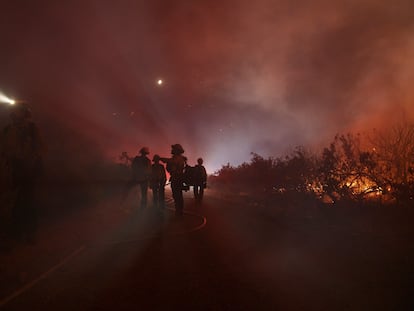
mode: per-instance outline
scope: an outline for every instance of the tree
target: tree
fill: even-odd
[[[411,200],[414,194],[414,124],[402,123],[403,124],[394,125],[390,130],[376,131],[374,137],[370,139],[374,147],[375,159],[378,164],[376,168],[376,174],[375,178],[381,182],[392,194],[399,202],[404,201]]]
[[[123,151],[119,157],[120,162],[121,160],[121,165],[123,165],[129,167],[133,159],[133,158],[129,156],[127,152]]]
[[[275,179],[279,188],[283,188],[289,191],[302,193],[315,192],[317,185],[317,164],[316,166],[317,160],[316,156],[301,146],[299,146],[294,149],[292,153],[288,155],[283,159],[279,158],[275,165]]]
[[[379,190],[379,185],[373,177],[373,171],[376,166],[372,152],[361,149],[360,135],[349,134],[336,135],[333,142],[328,147],[323,150],[319,168],[319,178],[324,192],[334,198],[339,199],[344,199],[360,201],[368,194]]]

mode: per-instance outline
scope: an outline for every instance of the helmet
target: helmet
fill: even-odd
[[[149,154],[150,152],[149,153],[149,148],[147,147],[142,147],[139,152],[140,154],[145,155]]]
[[[183,147],[179,144],[175,144],[171,146],[172,150],[171,153],[175,155],[183,154],[184,152],[184,151]]]
[[[156,153],[153,157],[153,161],[156,162],[154,161],[159,161],[160,160],[160,156],[157,154]]]

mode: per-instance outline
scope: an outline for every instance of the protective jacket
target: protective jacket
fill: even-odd
[[[144,155],[140,155],[142,156],[137,156],[133,159],[131,167],[132,168],[133,180],[136,182],[142,182],[149,181],[151,176],[151,162],[149,158]]]

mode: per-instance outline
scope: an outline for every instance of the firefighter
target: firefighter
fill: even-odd
[[[1,152],[11,176],[11,187],[15,194],[15,198],[11,214],[11,232],[13,237],[19,240],[34,244],[37,226],[38,210],[34,199],[35,187],[43,170],[42,156],[45,149],[37,126],[31,119],[31,111],[29,107],[26,103],[18,103],[13,106],[10,115],[11,123],[4,128],[1,134]]]
[[[160,162],[160,156],[156,154],[153,157],[153,162],[151,170],[151,187],[153,195],[153,203],[154,207],[160,209],[160,210],[164,208],[165,190],[166,178],[166,174],[164,166]]]
[[[183,157],[184,151],[183,147],[179,144],[175,144],[171,146],[171,150],[172,158],[161,158],[160,160],[166,164],[167,171],[171,174],[170,182],[171,180],[171,186],[175,207],[175,213],[178,217],[183,215],[184,202],[183,195],[184,169],[186,165],[187,158],[184,155]]]
[[[194,166],[193,171],[193,180],[194,186],[193,184],[194,197],[197,203],[201,203],[202,199],[203,199],[204,189],[206,188],[207,184],[207,175],[205,167],[203,165],[203,160],[204,159],[200,158],[197,161],[197,165]]]
[[[132,175],[133,175],[132,179],[131,184],[136,185],[137,183],[140,187],[141,193],[141,202],[140,207],[144,209],[147,205],[147,197],[149,182],[151,175],[151,160],[146,156],[150,153],[148,147],[142,147],[139,152],[140,155],[135,157],[132,161],[131,167],[132,169]]]

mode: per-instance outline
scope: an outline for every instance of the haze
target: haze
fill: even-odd
[[[43,129],[51,151],[63,149],[65,154],[75,154],[79,157],[100,155],[114,161],[123,150],[135,155],[141,146],[148,146],[153,154],[169,155],[170,144],[181,143],[192,165],[201,155],[210,173],[227,163],[238,164],[249,159],[251,151],[266,156],[279,156],[296,145],[319,146],[327,142],[338,132],[369,130],[374,127],[385,128],[394,122],[412,120],[414,113],[412,101],[414,76],[414,2],[410,0],[284,1],[210,1],[90,1],[2,1],[0,25],[0,90],[11,97],[30,101],[35,119]]]

